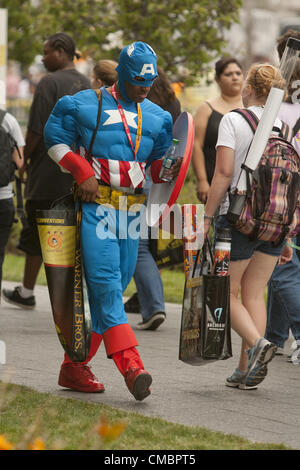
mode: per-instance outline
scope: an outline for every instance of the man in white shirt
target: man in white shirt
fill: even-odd
[[[0,291],[1,293],[2,270],[3,260],[4,262],[5,249],[14,219],[13,186],[11,181],[7,185],[0,187]],[[25,144],[24,138],[20,127],[15,117],[7,112],[4,115],[1,125],[6,132],[12,136],[19,148],[20,155],[15,147],[12,153],[12,158],[17,168],[21,168],[23,164],[23,148]],[[3,112],[1,112],[2,116]]]

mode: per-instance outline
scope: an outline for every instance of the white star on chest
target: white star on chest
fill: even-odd
[[[107,120],[102,124],[104,125],[109,125],[116,124],[122,122],[122,119],[119,110],[111,109],[113,110],[105,110],[104,112],[108,114],[109,116]],[[137,113],[135,113],[124,110],[124,113],[129,127],[131,127],[135,129],[137,129],[137,124],[135,121],[136,116],[137,118]]]

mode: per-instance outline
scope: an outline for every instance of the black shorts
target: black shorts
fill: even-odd
[[[19,242],[17,248],[25,252],[26,254],[34,256],[38,255],[42,256],[36,220],[36,209],[46,210],[50,208],[54,200],[47,200],[35,201],[27,200],[25,204],[25,220],[24,220]]]
[[[250,240],[248,236],[242,233],[235,228],[231,226],[224,215],[218,217],[216,224],[217,227],[226,227],[231,228],[231,234],[232,238],[231,242],[231,246],[230,261],[237,261],[246,260],[251,258],[255,251],[258,251],[268,255],[279,257],[281,253],[287,242],[286,239],[278,245],[274,246],[272,242],[268,241],[256,240]]]

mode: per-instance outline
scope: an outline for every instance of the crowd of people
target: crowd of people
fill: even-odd
[[[65,33],[55,33],[43,45],[43,62],[47,72],[35,87],[25,141],[16,120],[8,112],[2,125],[16,139],[22,155],[12,154],[25,188],[26,214],[18,246],[25,254],[25,265],[22,285],[2,290],[2,299],[24,309],[33,309],[36,304],[34,290],[38,273],[43,262],[35,215],[37,209],[49,209],[54,201],[70,192],[75,182],[77,198],[82,202],[81,246],[92,320],[91,347],[85,362],[75,362],[65,353],[58,379],[59,386],[83,392],[104,392],[104,384],[93,375],[88,364],[103,341],[107,357],[111,358],[122,375],[130,393],[139,401],[150,395],[151,375],[146,370],[137,348],[138,342],[126,316],[131,304],[123,305],[123,294],[132,277],[137,287],[135,307],[142,317],[136,329],[154,331],[166,320],[163,283],[159,271],[149,247],[149,239],[136,239],[126,236],[130,222],[138,223],[141,213],[128,211],[132,204],[144,204],[152,183],[159,183],[162,158],[172,142],[172,126],[183,109],[165,72],[157,66],[157,57],[151,46],[143,42],[136,42],[122,49],[118,62],[102,60],[95,64],[91,78],[82,74],[75,67],[76,49],[73,39]],[[232,236],[230,262],[230,311],[232,328],[241,336],[241,352],[237,367],[224,383],[228,386],[243,389],[255,389],[266,377],[269,363],[283,347],[291,332],[296,340],[291,362],[300,363],[299,266],[298,239],[275,246],[271,242],[253,241],[230,225],[225,216],[228,209],[228,188],[236,186],[240,168],[253,137],[251,129],[242,117],[232,110],[247,107],[260,119],[269,93],[273,85],[284,90],[285,84],[278,68],[271,64],[253,64],[246,74],[236,57],[224,57],[215,63],[215,79],[220,93],[200,104],[194,117],[195,134],[192,163],[197,182],[195,190],[200,203],[205,205],[204,236],[208,235],[212,222],[214,227],[230,227]],[[12,186],[0,187],[0,256],[1,270],[6,246],[14,216]],[[291,128],[296,125],[300,115],[300,105],[291,102],[291,88],[271,131],[277,135],[285,121]],[[117,224],[117,232],[101,238],[100,233],[108,219]],[[123,222],[122,209],[115,200],[125,194],[132,203],[125,209],[129,215]],[[290,31],[277,41],[280,58],[288,37],[300,38],[299,32]],[[299,127],[292,143],[300,152]],[[101,89],[101,115],[97,123],[99,99],[95,91]],[[180,168],[175,164],[172,173],[175,179]],[[84,158],[93,141],[90,159]],[[300,79],[300,70],[296,69],[294,79]],[[266,305],[265,294],[268,286],[268,300]]]

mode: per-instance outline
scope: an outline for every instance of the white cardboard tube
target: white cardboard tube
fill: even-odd
[[[259,161],[265,149],[277,116],[284,96],[284,90],[276,88],[272,88],[269,93],[262,115],[258,125],[245,162],[247,167],[253,170],[257,167]],[[243,170],[237,186],[238,190],[247,190],[246,181],[246,174]]]

